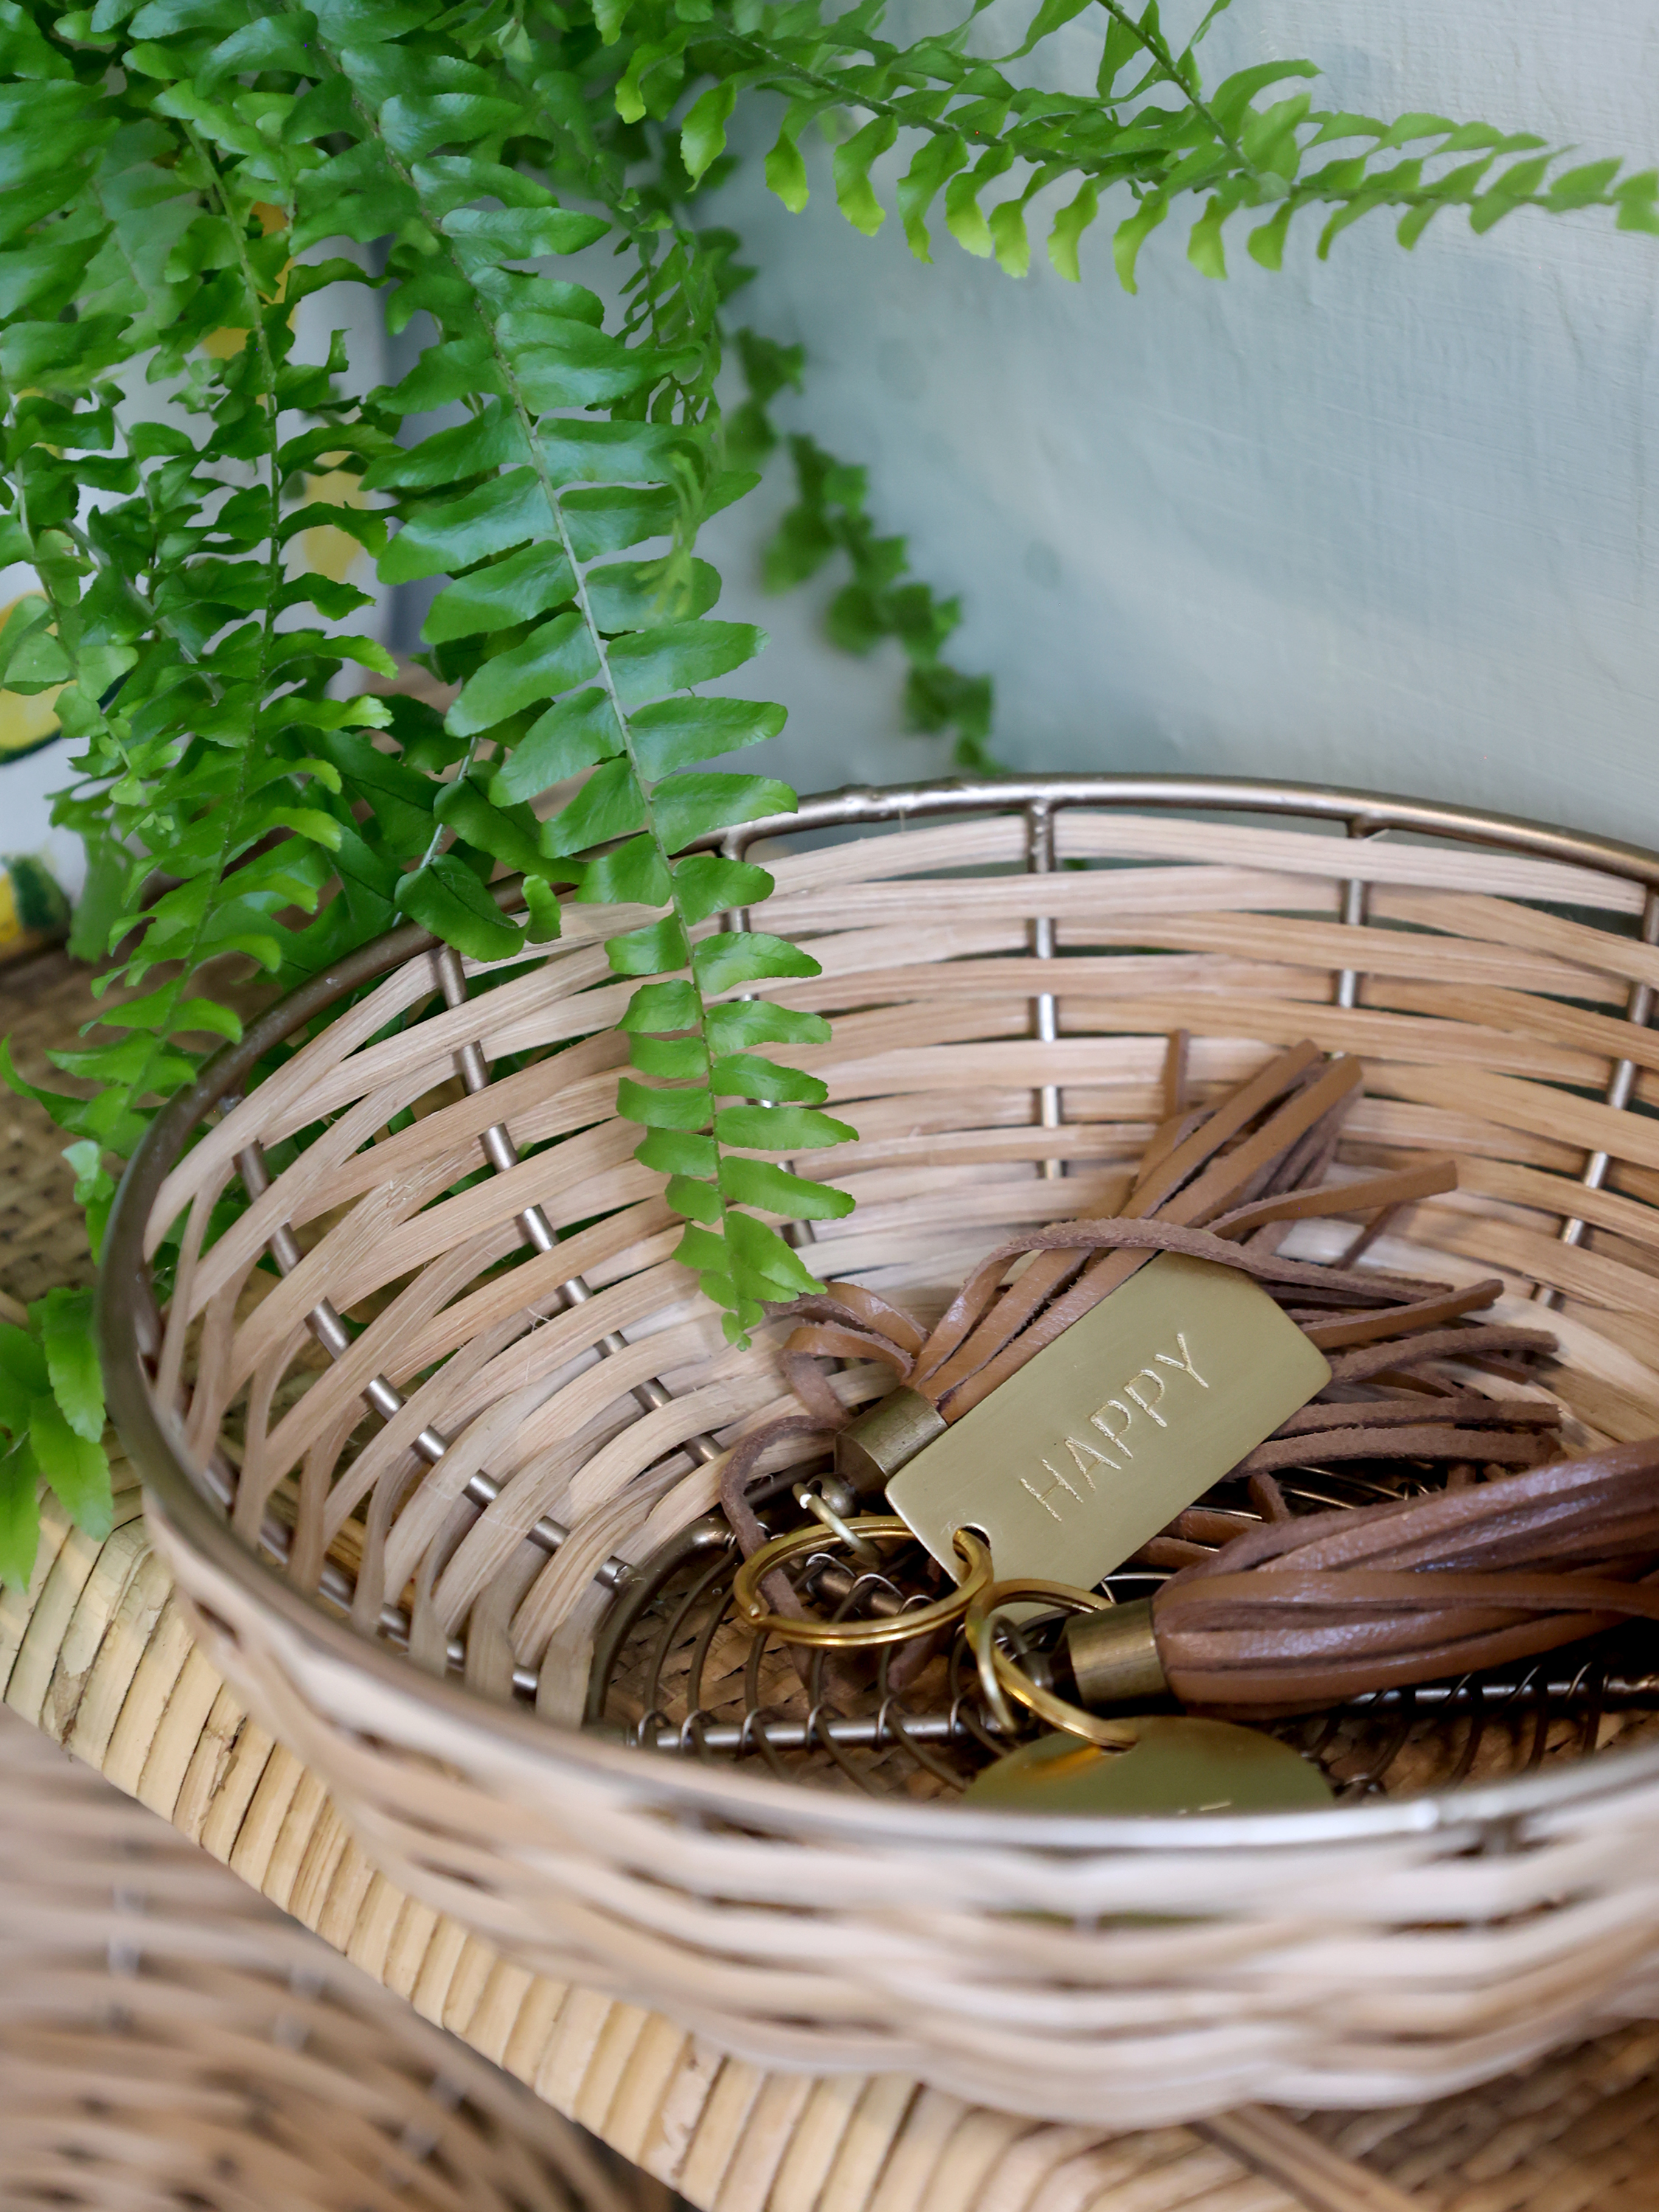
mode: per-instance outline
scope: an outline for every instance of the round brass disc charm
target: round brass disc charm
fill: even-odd
[[[1071,1734],[1048,1734],[1005,1756],[976,1778],[963,1792],[963,1802],[978,1808],[1133,1815],[1212,1814],[1312,1809],[1330,1804],[1334,1792],[1319,1768],[1269,1735],[1229,1723],[1179,1716],[1138,1717],[1139,1741],[1127,1752],[1103,1751]]]

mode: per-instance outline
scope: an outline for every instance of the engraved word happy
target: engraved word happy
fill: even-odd
[[[1166,1413],[1163,1408],[1171,1389],[1183,1376],[1205,1391],[1211,1387],[1194,1365],[1184,1332],[1175,1333],[1176,1352],[1158,1351],[1152,1364],[1141,1368],[1088,1417],[1089,1424],[1103,1436],[1118,1457],[1113,1457],[1086,1438],[1066,1435],[1058,1450],[1070,1455],[1074,1476],[1069,1477],[1046,1455],[1039,1462],[1049,1480],[1045,1485],[1023,1475],[1018,1485],[1057,1522],[1065,1518],[1065,1509],[1055,1503],[1055,1492],[1062,1492],[1080,1504],[1085,1497],[1079,1480],[1092,1493],[1096,1488],[1094,1468],[1099,1465],[1117,1474],[1125,1472],[1121,1462],[1133,1462],[1135,1455],[1127,1437],[1129,1430],[1140,1418],[1167,1431],[1185,1393],[1178,1390]]]

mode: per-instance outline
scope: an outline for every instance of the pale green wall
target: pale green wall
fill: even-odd
[[[1147,246],[1137,300],[1115,286],[1103,224],[1085,243],[1083,286],[1063,285],[1043,264],[1018,284],[944,241],[931,269],[912,262],[895,220],[866,241],[836,213],[821,147],[808,211],[793,219],[761,190],[756,163],[726,192],[724,209],[765,271],[738,306],[757,327],[810,349],[810,425],[843,458],[869,460],[883,526],[908,531],[923,573],[966,601],[959,661],[997,674],[1003,756],[1021,766],[1221,769],[1395,787],[1658,840],[1659,414],[1655,342],[1659,240],[1613,234],[1608,216],[1516,217],[1481,240],[1443,216],[1410,255],[1374,217],[1316,264],[1310,228],[1273,278],[1233,246],[1226,285],[1193,273],[1173,223]],[[1210,76],[1267,56],[1309,55],[1327,71],[1321,101],[1385,114],[1419,107],[1537,130],[1594,154],[1659,159],[1659,4],[1459,0],[1240,0],[1212,36]],[[897,665],[858,667],[818,641],[805,609],[762,600],[752,582],[757,503],[782,504],[782,475],[714,533],[732,581],[722,611],[757,612],[775,639],[756,673],[795,711],[779,754],[802,787],[942,769],[943,747],[895,738]],[[1098,52],[1087,15],[1064,35]]]

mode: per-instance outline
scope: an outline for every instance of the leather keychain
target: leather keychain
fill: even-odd
[[[1376,1455],[1376,1399],[1358,1408],[1309,1404],[1334,1388],[1353,1395],[1356,1352],[1372,1386],[1393,1389],[1379,1418],[1401,1423],[1389,1447],[1419,1456],[1528,1466],[1547,1454],[1534,1412],[1411,1378],[1376,1385],[1405,1351],[1500,1295],[1497,1278],[1462,1289],[1352,1264],[1400,1206],[1455,1186],[1454,1164],[1438,1161],[1343,1182],[1325,1181],[1345,1115],[1359,1093],[1359,1063],[1294,1046],[1207,1110],[1186,1106],[1184,1036],[1175,1037],[1166,1058],[1164,1117],[1110,1214],[1031,1231],[988,1255],[929,1333],[900,1308],[860,1285],[836,1283],[788,1308],[804,1322],[785,1346],[784,1366],[805,1411],[746,1439],[729,1456],[721,1503],[747,1556],[768,1540],[745,1494],[758,1459],[781,1441],[836,1438],[837,1481],[802,1501],[831,1523],[881,1493],[953,1577],[960,1573],[955,1532],[969,1527],[989,1544],[997,1574],[1092,1584],[1170,1523],[1219,1478],[1283,1441],[1291,1465],[1357,1449]],[[1372,1217],[1334,1266],[1285,1259],[1277,1247],[1293,1222],[1352,1212]],[[852,1420],[816,1364],[824,1357],[882,1361],[895,1371],[896,1388]],[[782,1619],[805,1617],[787,1577],[775,1572],[765,1585],[771,1609]],[[1513,1331],[1492,1350],[1553,1348],[1547,1335]]]

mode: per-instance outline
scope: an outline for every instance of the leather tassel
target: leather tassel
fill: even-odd
[[[1532,1468],[1493,1481],[1402,1501],[1262,1522],[1176,1573],[1152,1600],[1152,1628],[1168,1687],[1184,1705],[1263,1717],[1326,1709],[1366,1692],[1450,1677],[1535,1655],[1636,1617],[1659,1619],[1659,1437]]]

